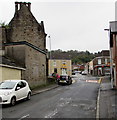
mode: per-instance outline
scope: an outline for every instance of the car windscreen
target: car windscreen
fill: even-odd
[[[1,82],[0,85],[0,89],[13,89],[16,83],[17,82],[13,82],[9,81],[11,82]]]

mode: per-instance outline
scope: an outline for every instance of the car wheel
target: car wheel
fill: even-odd
[[[12,96],[10,104],[13,106],[16,104],[16,99],[17,98],[13,97]]]
[[[67,85],[70,85],[70,83],[71,82],[67,81]]]
[[[58,85],[60,85],[60,82],[58,80]]]
[[[31,93],[28,93],[27,98],[27,100],[30,100],[31,98]]]

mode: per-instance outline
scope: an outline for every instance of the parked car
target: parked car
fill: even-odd
[[[82,71],[82,75],[87,75],[87,72],[86,71]]]
[[[27,98],[25,99],[30,100],[31,95],[31,91],[28,84],[25,80],[6,80],[0,83],[0,103],[3,104],[8,104],[15,105],[16,103],[16,101],[18,101],[22,99],[23,99]]]
[[[76,78],[77,76],[77,75],[74,71],[72,74],[72,78]]]
[[[70,76],[66,75],[60,75],[60,79],[58,80],[58,84],[68,84],[68,85],[72,84],[72,78]]]

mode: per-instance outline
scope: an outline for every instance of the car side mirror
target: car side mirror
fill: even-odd
[[[20,89],[20,87],[16,87],[16,91]]]

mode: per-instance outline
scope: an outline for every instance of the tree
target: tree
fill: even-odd
[[[95,54],[91,53],[90,52],[86,50],[87,51],[79,51],[75,50],[63,51],[59,49],[57,50],[52,50],[51,53],[51,58],[54,59],[71,59],[72,60],[72,64],[83,64],[88,62],[92,60],[95,56]]]

